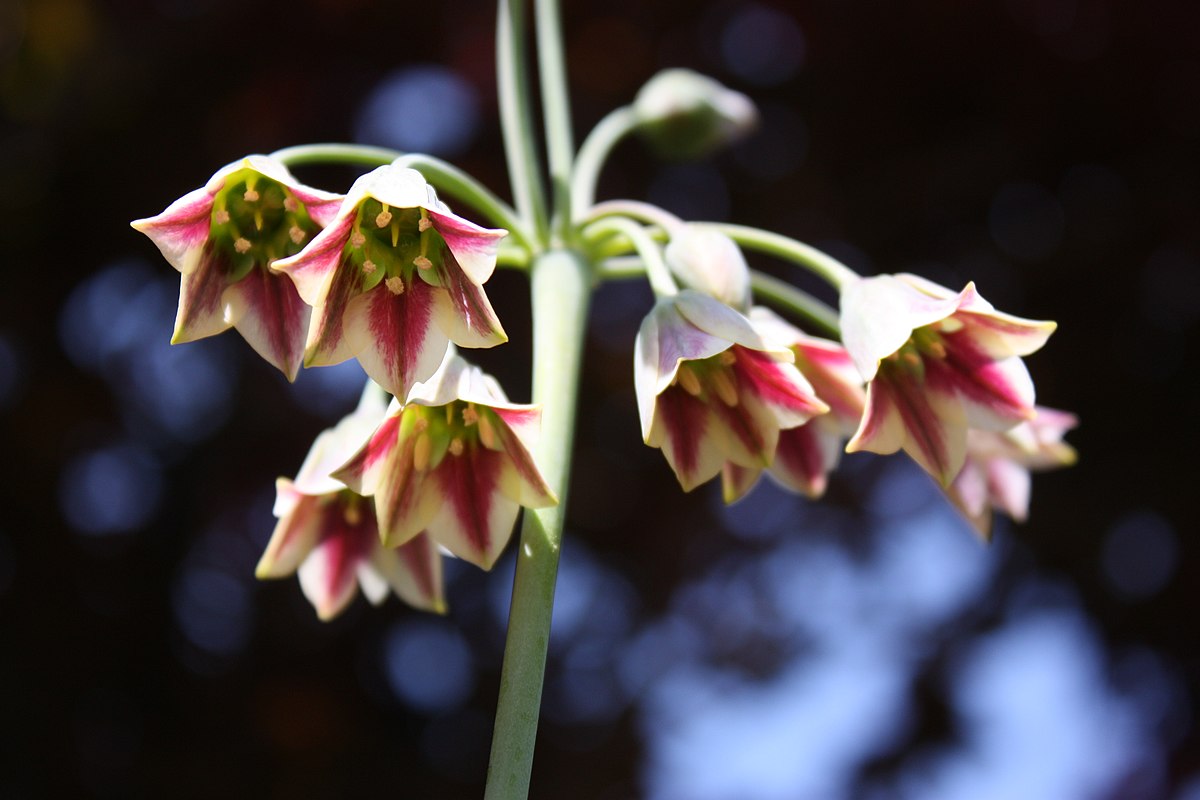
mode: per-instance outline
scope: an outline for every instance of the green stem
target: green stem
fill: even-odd
[[[585,232],[585,238],[606,234],[616,234],[627,237],[645,266],[645,270],[656,296],[667,296],[676,294],[678,289],[663,258],[660,246],[641,225],[627,218],[621,217],[612,217],[603,219],[591,224]]]
[[[854,271],[831,256],[806,244],[782,235],[751,227],[724,223],[693,223],[722,232],[746,248],[772,255],[796,264],[814,273],[840,290],[844,284],[859,277]]]
[[[572,209],[577,220],[590,209],[595,199],[595,193],[599,177],[604,164],[615,147],[622,139],[637,128],[638,120],[632,107],[626,106],[614,110],[604,117],[592,130],[584,141],[576,158],[574,174],[572,180]]]
[[[571,202],[570,187],[573,164],[573,137],[559,5],[558,0],[536,0],[535,5],[538,60],[544,121],[554,212],[552,231],[561,244],[567,240],[571,227]]]
[[[563,530],[576,410],[576,403],[592,275],[588,264],[574,251],[554,250],[537,257],[531,268],[531,290],[533,310],[533,401],[543,405],[541,433],[535,457],[546,481],[559,499],[558,505],[546,509],[525,510],[519,546],[485,798],[489,800],[523,800],[527,797],[533,759],[560,548]]]
[[[505,203],[469,174],[438,158],[423,154],[410,154],[397,158],[396,163],[401,166],[410,167],[419,171],[440,190],[451,196],[463,201],[482,213],[492,223],[507,228],[519,244],[530,250],[533,245],[533,238],[525,222],[512,207]]]
[[[548,239],[545,203],[536,153],[530,110],[525,30],[524,0],[498,0],[496,55],[499,110],[503,137],[515,204],[522,218],[530,221],[538,243],[546,243]]]
[[[840,338],[840,326],[837,312],[825,303],[785,281],[751,269],[751,286],[755,294],[803,318],[829,336]]]
[[[642,220],[660,226],[668,235],[685,224],[682,219],[668,211],[652,204],[640,201],[622,199],[606,201],[595,205],[588,211],[583,220],[584,224],[607,217],[616,216],[624,216]]]
[[[399,151],[388,148],[342,143],[315,143],[288,147],[273,152],[269,155],[288,166],[336,163],[369,166],[380,166],[388,164],[404,154]]]

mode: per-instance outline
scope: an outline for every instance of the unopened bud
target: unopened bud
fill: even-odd
[[[686,69],[669,69],[654,75],[639,92],[632,106],[640,122],[639,132],[663,155],[670,158],[687,159],[701,157],[748,134],[757,124],[758,114],[754,104],[745,95],[727,88],[711,78]]]
[[[671,270],[680,281],[688,287],[708,295],[744,313],[749,310],[751,299],[749,268],[739,247],[727,236],[714,230],[687,225],[673,236],[665,249],[664,257]]]

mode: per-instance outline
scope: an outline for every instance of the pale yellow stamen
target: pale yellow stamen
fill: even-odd
[[[376,216],[375,221],[376,226],[381,229],[389,225],[393,217],[393,216],[388,209],[388,207],[385,203],[383,206],[383,210]]]
[[[461,456],[464,451],[464,443],[460,438],[456,437],[450,441],[448,448],[450,453],[455,456]]]
[[[432,439],[428,434],[422,431],[417,435],[413,451],[413,465],[416,470],[422,472],[428,468],[430,461],[432,450]]]
[[[365,235],[358,230],[354,230],[350,237],[350,244],[354,247],[361,247],[366,241]]]
[[[684,366],[680,366],[676,375],[676,382],[680,385],[692,396],[699,396],[701,392],[701,385],[699,379],[689,367]]]
[[[374,262],[369,259],[363,261],[362,268],[363,273],[369,275],[376,271],[377,266]]]
[[[487,415],[478,415],[477,422],[480,442],[486,447],[493,450],[497,449],[497,436],[493,424]]]
[[[927,349],[937,358],[941,359],[946,357],[946,347],[940,342],[934,341],[927,344]]]
[[[290,196],[285,198],[283,205],[286,211],[293,213],[297,212],[300,208],[298,201],[294,198]]]
[[[254,213],[255,226],[257,230],[262,231],[264,223],[262,212],[257,209]]]
[[[292,226],[289,231],[289,236],[294,244],[300,244],[306,237],[305,232],[298,226]]]
[[[901,352],[901,358],[909,364],[915,366],[921,363],[921,358],[915,353],[910,351]]]
[[[425,256],[422,255],[417,257],[413,260],[413,264],[422,270],[427,270],[433,267],[432,262]]]
[[[420,232],[424,232],[428,230],[433,226],[430,220],[423,215],[418,221],[418,229]]]
[[[398,276],[393,276],[386,279],[385,283],[386,289],[393,294],[398,296],[404,293],[405,289],[405,286],[402,278]]]
[[[718,362],[723,366],[732,366],[736,361],[736,357],[731,350],[726,350],[718,355]]]
[[[429,423],[427,419],[423,417],[419,417],[413,424],[413,431],[416,433],[421,433],[429,429]]]
[[[731,375],[726,370],[717,370],[712,373],[710,380],[712,386],[719,397],[726,405],[732,407],[737,405],[739,399],[736,385]]]
[[[254,188],[248,188],[244,193],[243,197],[244,201],[249,203],[256,202],[260,199],[260,195]]]
[[[247,239],[243,237],[240,237],[235,240],[234,245],[236,251],[243,254],[247,252],[251,249],[251,242]]]
[[[400,228],[398,222],[394,222],[391,226],[391,239],[393,248],[397,246],[400,234]]]
[[[215,212],[214,219],[217,224],[227,224],[230,220],[230,215],[228,211],[224,209],[220,209]]]
[[[476,424],[479,420],[479,415],[473,405],[469,405],[463,409],[462,414],[464,425],[469,426]]]
[[[362,515],[357,502],[352,502],[345,505],[343,514],[346,522],[352,526],[357,526],[361,521]]]

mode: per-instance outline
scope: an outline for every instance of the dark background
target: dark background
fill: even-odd
[[[1061,324],[1046,349],[1027,360],[1043,403],[1079,413],[1078,466],[1035,479],[1032,517],[983,549],[904,458],[848,457],[819,505],[764,487],[727,512],[712,485],[684,496],[659,454],[640,445],[630,377],[633,336],[651,295],[638,284],[601,290],[589,342],[560,601],[534,780],[533,797],[790,798],[1200,798],[1195,696],[1200,670],[1194,499],[1200,275],[1200,6],[1070,0],[983,2],[569,2],[565,17],[577,138],[663,66],[690,66],[752,95],[764,113],[757,137],[704,163],[662,164],[636,142],[620,147],[599,194],[650,199],[692,219],[726,219],[777,230],[827,248],[861,271],[914,271],[955,287],[971,278],[1000,309]],[[354,404],[354,368],[307,371],[292,388],[233,334],[170,349],[177,276],[128,220],[151,215],[240,155],[311,141],[348,140],[433,149],[507,196],[495,104],[491,6],[480,3],[8,1],[0,4],[0,405],[8,512],[0,517],[1,713],[0,796],[475,797],[482,791],[511,563],[490,575],[451,565],[447,619],[424,617],[392,600],[376,611],[360,599],[334,624],[319,624],[293,581],[255,585],[251,571],[270,532],[273,478],[294,474],[314,435]],[[500,273],[488,287],[512,343],[478,357],[518,400],[528,400],[528,307],[520,275]],[[339,168],[301,172],[308,182],[344,192],[354,174]],[[802,281],[789,267],[754,257],[753,265]]]

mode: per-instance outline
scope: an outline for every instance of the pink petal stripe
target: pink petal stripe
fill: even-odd
[[[876,381],[888,394],[903,424],[906,434],[905,450],[943,486],[948,485],[961,469],[965,458],[966,442],[966,421],[959,401],[955,395],[940,390],[934,383],[927,380],[923,387],[917,380],[881,375]]]
[[[131,226],[145,234],[154,242],[168,262],[180,272],[187,271],[187,256],[189,252],[202,247],[209,238],[211,227],[210,217],[213,205],[213,194],[202,188],[188,193],[174,202],[160,214],[150,218],[134,221]]]
[[[222,332],[231,326],[225,319],[224,291],[228,286],[229,261],[227,255],[220,251],[210,242],[201,250],[195,269],[181,275],[180,297],[172,343],[180,343],[193,341]]]
[[[294,281],[301,297],[310,305],[315,307],[321,305],[326,293],[332,293],[331,281],[336,281],[335,273],[341,272],[343,279],[358,271],[344,253],[354,220],[354,213],[337,218],[333,224],[323,229],[296,255],[272,262],[271,269],[285,273]]]
[[[815,423],[810,423],[794,428],[781,431],[771,472],[785,486],[813,498],[819,497],[824,493],[827,483],[827,465],[821,435]]]
[[[353,346],[346,340],[345,319],[351,301],[358,296],[360,285],[358,275],[347,265],[335,273],[326,293],[321,296],[320,302],[314,305],[306,341],[305,362],[306,366],[324,366],[340,363],[354,356]],[[300,296],[305,297],[298,284]]]
[[[432,325],[432,310],[435,290],[421,279],[413,277],[401,295],[392,294],[382,282],[355,301],[347,311],[346,326],[351,345],[366,373],[389,392],[398,397],[405,398],[413,384],[427,379],[435,373],[443,358],[447,344],[446,337]]]
[[[281,516],[276,525],[268,545],[257,566],[255,573],[258,578],[277,578],[293,574],[319,540],[321,518],[318,498],[295,491],[290,481],[281,478],[277,483],[277,508],[288,507],[287,513]]]
[[[738,379],[739,387],[747,387],[766,403],[806,418],[828,412],[828,407],[798,383],[804,380],[793,365],[778,361],[763,353],[735,345],[733,349],[736,359],[733,368]]]
[[[445,252],[445,262],[438,273],[442,286],[453,309],[453,314],[448,318],[440,319],[444,333],[459,346],[471,348],[491,347],[507,341],[507,336],[483,288],[469,279],[450,253]]]
[[[426,607],[436,607],[441,604],[442,592],[440,562],[441,556],[429,535],[421,534],[396,550],[405,573],[414,582],[419,598],[403,598],[408,602]]]
[[[326,504],[323,509],[322,527],[323,531],[321,540],[300,569],[301,585],[306,595],[316,608],[319,617],[324,620],[332,619],[347,606],[356,592],[358,567],[368,556],[377,539],[371,514],[362,512],[358,524],[353,524],[346,519],[345,506],[338,500]]]
[[[365,445],[345,464],[333,472],[332,476],[357,493],[363,495],[372,495],[376,493],[387,463],[398,444],[398,433],[401,419],[400,414],[390,414],[383,420]]]
[[[657,397],[651,432],[662,430],[661,446],[664,454],[685,492],[689,491],[717,474],[720,470],[723,460],[711,445],[712,432],[710,428],[717,423],[704,403],[678,387],[670,387]]]
[[[456,529],[458,544],[467,546],[471,552],[455,554],[476,563],[487,563],[490,567],[490,556],[497,551],[499,540],[506,542],[512,530],[493,530],[491,516],[499,487],[505,456],[480,445],[472,445],[460,456],[448,455],[435,471],[436,480],[445,502],[451,507]],[[454,551],[450,541],[442,541]]]
[[[455,215],[429,210],[429,216],[434,228],[445,241],[454,259],[460,264],[468,279],[477,285],[481,285],[489,279],[494,270],[500,240],[507,236],[507,231],[500,229],[486,229]]]
[[[540,410],[502,409],[492,409],[505,424],[497,431],[503,453],[510,466],[515,470],[521,482],[521,496],[510,498],[522,505],[533,508],[551,506],[557,503],[554,493],[546,483],[533,457],[510,426],[514,423],[520,425],[527,417],[540,418]]]
[[[773,433],[778,429],[765,430],[761,420],[756,419],[750,398],[744,397],[736,406],[729,406],[717,399],[713,399],[708,405],[709,409],[749,456],[751,463],[744,463],[743,466],[753,466],[757,463],[764,467],[770,463],[777,440]],[[739,453],[726,453],[727,457],[736,462],[744,461],[745,455]]]
[[[379,478],[374,495],[379,527],[384,543],[388,546],[397,546],[410,540],[427,527],[440,503],[435,484],[427,486],[429,474],[415,470],[413,463],[414,437],[406,437],[394,451],[391,458],[381,463]]]
[[[968,400],[1002,419],[1013,423],[1034,417],[1032,385],[1024,381],[1020,384],[1014,382],[1005,362],[999,362],[977,348],[969,334],[961,331],[943,337],[946,354],[945,359],[925,358],[927,380],[951,386]]]
[[[293,283],[287,276],[273,273],[263,267],[254,267],[247,276],[229,289],[227,293],[236,327],[258,354],[281,371],[290,381],[294,381],[304,357],[305,341],[310,319],[310,309],[300,298]]]
[[[723,500],[728,505],[744,497],[756,483],[762,472],[761,468],[753,468],[743,467],[727,461],[723,466],[721,471]]]

